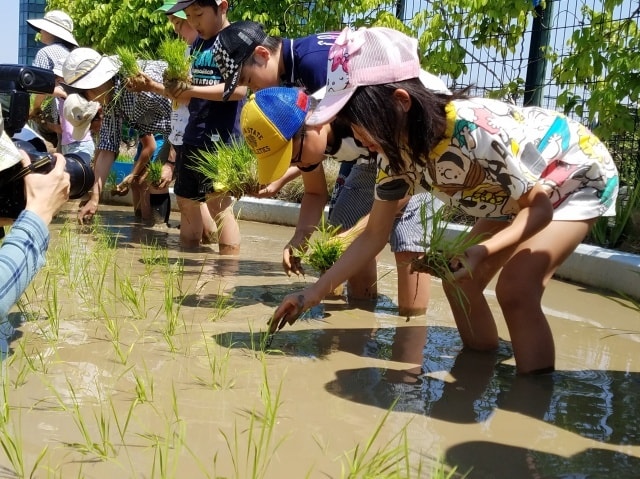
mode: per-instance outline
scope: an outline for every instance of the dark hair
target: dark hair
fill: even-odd
[[[218,6],[217,0],[195,0],[194,4],[196,4],[201,7],[212,7],[215,13],[217,14],[219,5]]]
[[[276,53],[282,45],[282,37],[276,36],[267,36],[261,45],[265,48],[272,54]],[[244,63],[249,66],[253,65],[257,63],[255,59],[253,54],[246,59]]]
[[[466,97],[465,91],[452,94],[440,93],[426,88],[418,78],[414,78],[393,83],[359,87],[338,115],[338,118],[346,121],[353,125],[360,126],[367,130],[381,146],[393,171],[399,173],[405,170],[406,166],[402,158],[402,151],[408,151],[412,162],[426,167],[426,156],[430,151],[444,136],[446,125],[446,105],[454,99]],[[393,99],[393,93],[398,89],[405,89],[411,98],[411,108],[405,113]]]

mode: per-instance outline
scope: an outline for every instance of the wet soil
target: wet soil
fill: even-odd
[[[101,207],[105,233],[78,232],[76,226],[65,226],[63,214],[54,223],[48,262],[10,318],[18,326],[3,363],[4,398],[0,412],[0,443],[17,443],[26,476],[35,467],[34,477],[179,477],[293,478],[388,477],[380,473],[347,475],[357,461],[369,466],[404,439],[410,464],[423,470],[392,477],[429,477],[435,464],[442,463],[458,477],[479,478],[633,478],[640,469],[640,312],[628,301],[577,285],[552,280],[543,302],[556,340],[557,372],[538,378],[516,377],[508,336],[495,299],[491,302],[503,341],[495,355],[463,351],[439,280],[434,279],[428,315],[409,319],[397,316],[394,258],[387,250],[380,256],[378,300],[368,305],[350,305],[340,298],[325,301],[310,318],[278,332],[266,353],[261,346],[269,316],[285,295],[313,281],[313,277],[289,278],[281,272],[280,253],[293,228],[241,221],[242,250],[239,258],[218,256],[214,245],[195,252],[179,251],[177,228],[134,226],[131,208]],[[12,477],[21,462],[0,452],[1,477]],[[383,422],[373,448],[365,454],[367,444]]]

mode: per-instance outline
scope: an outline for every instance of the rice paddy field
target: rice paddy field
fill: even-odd
[[[289,278],[281,270],[281,250],[293,231],[290,227],[240,221],[243,240],[240,257],[219,256],[215,246],[187,252],[179,249],[177,228],[134,225],[130,207],[103,206],[98,226],[82,230],[70,220],[77,205],[72,203],[53,223],[47,263],[9,316],[16,331],[5,331],[0,410],[0,477],[75,478],[568,478],[637,477],[640,466],[640,311],[629,301],[576,285],[553,280],[543,301],[556,339],[557,372],[540,378],[516,377],[506,327],[499,318],[502,345],[494,355],[463,351],[438,279],[432,279],[432,298],[427,316],[409,318],[397,317],[395,271],[392,254],[385,250],[379,261],[379,296],[376,303],[353,305],[340,298],[324,301],[311,318],[281,330],[267,347],[265,331],[269,317],[285,295],[315,280],[313,276]],[[500,319],[498,304],[490,304]]]

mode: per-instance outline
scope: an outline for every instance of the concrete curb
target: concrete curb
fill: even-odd
[[[640,300],[640,255],[626,253],[585,244],[581,244],[562,265],[556,273],[556,277],[562,279],[623,295]],[[242,220],[268,223],[289,226],[295,226],[298,217],[299,205],[279,200],[243,197],[234,206],[235,213]],[[113,199],[120,204],[131,204],[131,200],[127,196]],[[452,225],[450,230],[451,234],[459,234],[464,228],[458,225]],[[177,210],[177,204],[171,188],[172,208]]]

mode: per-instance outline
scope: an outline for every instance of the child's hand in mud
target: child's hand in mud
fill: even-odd
[[[272,317],[269,323],[269,333],[271,334],[283,328],[287,323],[293,325],[302,314],[313,306],[319,304],[321,297],[315,294],[314,285],[303,290],[289,295],[284,298]]]
[[[301,258],[295,254],[296,248],[289,244],[283,249],[283,256],[282,265],[285,272],[289,278],[292,274],[299,275],[305,276],[305,273],[301,263]]]

